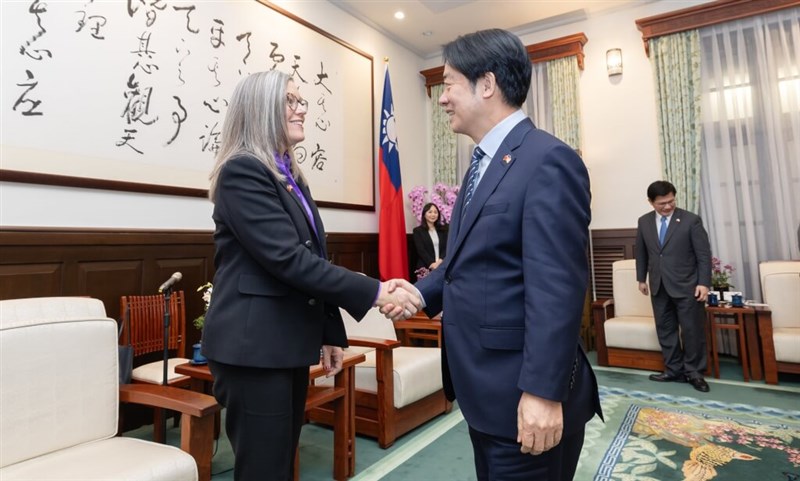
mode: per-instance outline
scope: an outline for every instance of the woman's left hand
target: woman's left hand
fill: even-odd
[[[323,359],[322,358],[323,367],[326,373],[326,377],[330,377],[335,375],[341,371],[342,369],[344,353],[342,348],[338,346],[323,345],[322,349]]]

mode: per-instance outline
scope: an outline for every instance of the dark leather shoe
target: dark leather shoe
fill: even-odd
[[[704,392],[709,392],[710,388],[706,381],[702,378],[689,378],[688,381],[697,391]]]
[[[661,382],[676,382],[683,383],[687,381],[684,375],[680,375],[674,376],[663,372],[658,374],[651,374],[648,378],[652,381]]]

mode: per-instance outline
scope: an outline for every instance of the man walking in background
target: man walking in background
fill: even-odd
[[[668,181],[655,181],[647,188],[647,198],[655,211],[639,217],[636,242],[636,265],[638,286],[643,295],[650,294],[656,324],[656,328],[664,359],[665,372],[650,375],[650,380],[661,382],[689,382],[697,391],[708,392],[709,388],[701,373],[706,369],[707,355],[704,303],[707,297],[711,280],[711,251],[707,233],[699,216],[675,206],[676,188]],[[646,281],[649,274],[649,289]]]

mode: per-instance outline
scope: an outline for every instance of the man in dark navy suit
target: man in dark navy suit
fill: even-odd
[[[589,177],[583,162],[571,147],[535,126],[520,109],[530,87],[531,63],[519,38],[496,28],[459,37],[443,48],[445,89],[438,101],[448,114],[453,131],[470,136],[478,147],[453,209],[448,242],[448,254],[442,265],[417,284],[429,316],[443,311],[444,350],[443,373],[447,395],[456,398],[469,426],[478,480],[572,480],[583,443],[585,422],[601,412],[594,375],[580,345],[579,332],[588,279],[587,243],[590,218]]]

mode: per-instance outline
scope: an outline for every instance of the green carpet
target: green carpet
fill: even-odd
[[[800,399],[800,376],[781,375],[781,386],[768,386],[761,382],[740,383],[741,370],[734,360],[726,360],[722,365],[723,379],[709,379],[711,393],[698,393],[685,383],[655,383],[647,379],[649,372],[627,369],[594,367],[601,390],[606,423],[596,418],[589,423],[575,481],[608,479],[652,481],[682,480],[683,463],[690,458],[691,447],[651,438],[634,430],[635,418],[645,408],[659,408],[667,411],[701,415],[701,421],[724,423],[730,420],[742,423],[742,432],[759,423],[763,426],[784,425],[786,433],[794,430],[787,449],[794,449],[794,463],[798,462],[797,445]],[[450,414],[438,417],[403,436],[389,449],[380,449],[372,438],[356,437],[356,476],[349,481],[474,481],[475,477],[471,445],[463,417],[456,406]],[[714,481],[800,481],[799,468],[777,449],[759,446],[755,441],[748,446],[714,441],[738,452],[753,456],[770,460],[734,460],[715,468],[718,474]],[[332,431],[326,427],[311,424],[304,426],[300,442],[301,481],[331,480],[332,457]],[[233,479],[233,458],[229,442],[223,432],[212,461],[212,481],[229,481]],[[152,436],[152,426],[145,426],[124,435],[147,439]],[[169,444],[179,445],[179,429],[171,428],[168,433]],[[785,468],[774,469],[772,461],[781,458]],[[648,437],[647,444],[638,445],[634,438]],[[614,469],[627,471],[609,478]],[[755,467],[757,475],[752,474],[747,467]],[[771,431],[773,443],[777,429]],[[666,477],[669,472],[678,477]],[[645,462],[648,457],[657,459]]]
[[[593,479],[597,481],[677,481],[776,480],[787,480],[800,475],[800,412],[707,400],[615,388],[601,387],[601,399],[608,420],[605,425],[590,424],[586,438],[592,438],[591,447],[588,442],[577,479]],[[595,459],[601,446],[607,446],[599,463]]]

